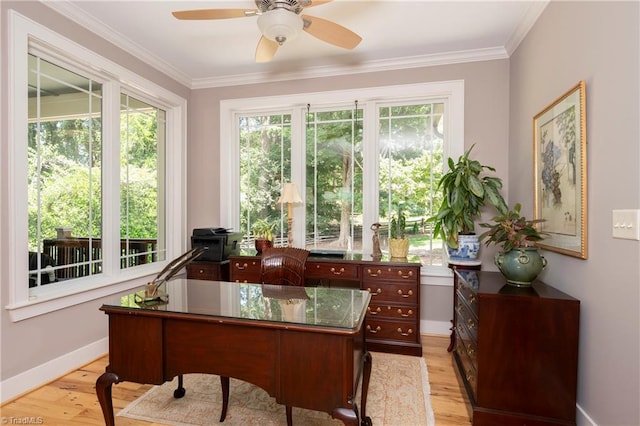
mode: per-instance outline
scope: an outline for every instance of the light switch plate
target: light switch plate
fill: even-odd
[[[640,240],[640,210],[636,209],[628,209],[624,210],[613,210],[612,218],[613,232],[613,237],[616,238],[636,240]]]

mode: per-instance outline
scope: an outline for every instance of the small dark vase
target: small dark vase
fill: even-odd
[[[529,287],[542,270],[546,267],[547,263],[546,259],[540,254],[537,248],[532,247],[526,248],[516,248],[504,253],[500,252],[495,255],[495,263],[506,278],[508,284],[520,287]]]
[[[264,239],[256,239],[254,242],[255,248],[258,254],[261,254],[264,249],[267,248],[273,247],[273,241]]]

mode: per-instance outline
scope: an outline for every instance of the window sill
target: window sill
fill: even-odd
[[[28,301],[20,302],[8,305],[5,308],[9,311],[10,317],[12,322],[17,322],[94,300],[122,292],[125,292],[145,284],[154,275],[147,275],[114,283],[105,283],[101,280],[92,286],[81,289],[76,284],[67,288],[63,287],[31,296]],[[82,286],[86,286],[86,282]]]

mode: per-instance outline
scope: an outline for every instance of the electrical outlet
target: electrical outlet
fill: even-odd
[[[613,232],[613,237],[616,238],[636,240],[640,240],[640,230],[639,226],[640,222],[640,210],[636,209],[629,209],[627,210],[613,210],[612,218]]]

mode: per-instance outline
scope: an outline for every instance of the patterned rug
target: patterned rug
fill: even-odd
[[[433,426],[435,422],[430,402],[428,376],[424,358],[419,357],[372,352],[373,365],[367,401],[367,414],[375,426]],[[154,387],[120,411],[117,415],[156,423],[180,426],[203,426],[218,424],[221,408],[221,394],[219,377],[213,375],[189,374],[184,376],[184,383],[187,390],[186,396],[177,400],[172,396],[178,380]],[[232,378],[230,384],[229,408],[223,426],[273,426],[286,424],[285,407],[280,405],[261,388]],[[293,425],[316,426],[342,425],[342,422],[331,418],[328,414],[293,407]]]

